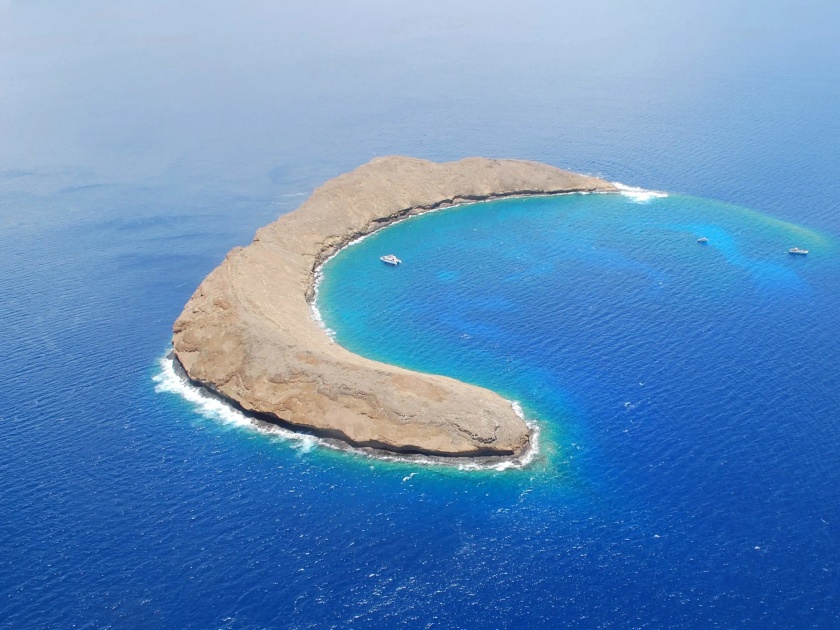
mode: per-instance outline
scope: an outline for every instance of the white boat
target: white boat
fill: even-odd
[[[789,249],[789,254],[794,255],[803,255],[803,256],[808,254],[808,250],[801,249],[797,247],[794,247]]]
[[[706,237],[701,237],[697,239],[697,242],[701,244],[705,244],[708,243],[708,238]]]
[[[388,265],[395,266],[399,265],[402,261],[393,254],[390,254],[380,257],[380,260]]]

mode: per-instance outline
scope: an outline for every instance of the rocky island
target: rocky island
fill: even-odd
[[[409,216],[466,202],[513,196],[616,190],[610,182],[529,161],[471,158],[445,164],[405,157],[384,157],[372,161],[319,187],[299,208],[258,231],[251,245],[230,251],[223,262],[204,279],[174,324],[173,354],[190,380],[261,419],[323,437],[338,439],[359,448],[451,458],[518,458],[530,448],[531,430],[505,399],[493,392],[443,376],[419,373],[357,356],[333,342],[313,318],[310,307],[319,265],[349,242]]]

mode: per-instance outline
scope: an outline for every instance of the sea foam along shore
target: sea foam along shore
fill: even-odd
[[[526,418],[518,401],[509,401],[514,412],[528,424],[532,431],[531,447],[519,457],[502,461],[483,461],[471,458],[460,458],[448,460],[420,455],[401,455],[373,449],[357,449],[340,440],[318,437],[305,433],[284,428],[276,424],[255,418],[234,407],[227,401],[191,382],[179,367],[175,359],[168,354],[158,359],[158,368],[152,377],[156,392],[176,395],[188,403],[197,414],[213,422],[239,430],[251,431],[282,441],[303,454],[308,453],[317,447],[342,452],[375,460],[426,466],[443,466],[465,471],[499,471],[524,468],[533,463],[539,454],[541,430],[537,422]]]

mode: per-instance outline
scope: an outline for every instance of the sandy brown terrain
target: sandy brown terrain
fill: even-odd
[[[313,297],[315,273],[321,263],[349,241],[410,215],[469,201],[516,195],[616,190],[609,182],[533,162],[472,158],[445,164],[404,157],[387,157],[374,160],[321,186],[295,211],[258,230],[253,242],[245,248],[236,248],[204,279],[174,324],[173,351],[189,378],[260,417],[316,435],[340,439],[354,446],[446,457],[487,457],[512,458],[520,456],[530,447],[530,430],[505,399],[491,391],[442,376],[417,373],[357,356],[333,342],[313,319],[308,301]]]

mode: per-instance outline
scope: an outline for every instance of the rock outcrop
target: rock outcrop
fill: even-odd
[[[446,457],[519,457],[529,448],[530,430],[505,399],[490,391],[442,376],[417,373],[357,356],[333,342],[312,318],[310,307],[318,265],[349,241],[410,215],[459,203],[516,195],[616,190],[609,182],[533,162],[473,158],[443,164],[403,157],[382,157],[323,184],[301,207],[258,231],[250,246],[233,249],[213,272],[204,279],[174,324],[173,352],[190,379],[262,418],[320,436],[341,439],[354,446]]]

